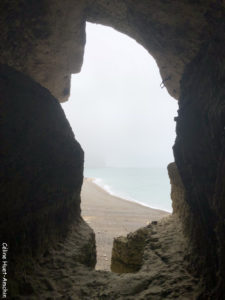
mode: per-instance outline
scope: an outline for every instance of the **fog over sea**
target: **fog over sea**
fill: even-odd
[[[89,178],[93,178],[95,183],[112,195],[128,200],[136,202],[149,207],[164,210],[172,213],[170,193],[170,184],[168,174],[166,168],[120,168],[106,167],[104,168],[85,168],[84,172],[84,176]]]
[[[143,47],[134,40],[123,34],[109,27],[87,23],[86,28],[87,40],[85,48],[84,61],[81,72],[72,76],[71,85],[71,95],[69,101],[61,105],[62,106],[74,132],[76,139],[82,147],[85,153],[85,176],[95,178],[95,182],[112,194],[122,198],[138,202],[151,207],[171,211],[170,184],[166,166],[174,160],[172,149],[176,135],[174,118],[177,114],[178,105],[176,101],[170,97],[163,83],[158,67],[155,61]]]

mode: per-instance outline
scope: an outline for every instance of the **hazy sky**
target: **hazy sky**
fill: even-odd
[[[84,62],[81,73],[72,76],[71,96],[68,102],[62,105],[68,119],[78,140],[85,152],[85,158],[86,166],[102,166],[103,161],[107,166],[118,167],[136,167],[161,166],[165,167],[168,163],[173,161],[172,147],[175,139],[175,126],[174,117],[177,113],[178,106],[177,101],[170,97],[166,89],[160,89],[161,78],[156,63],[146,50],[134,40],[108,27],[86,23],[87,41],[85,51]]]

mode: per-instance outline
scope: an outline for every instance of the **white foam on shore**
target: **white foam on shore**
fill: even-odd
[[[115,193],[109,185],[105,184],[103,180],[100,178],[86,178],[90,180],[106,192],[112,196],[117,197],[121,199],[129,202],[133,202],[148,208],[154,209],[170,213],[172,212],[164,209],[165,210],[163,210],[159,208],[150,206],[149,205],[132,198],[133,197],[127,196],[125,196],[121,194],[117,193]]]

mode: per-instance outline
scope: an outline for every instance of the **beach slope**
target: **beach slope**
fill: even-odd
[[[161,210],[154,209],[117,197],[111,195],[94,183],[92,179],[84,178],[84,181],[81,194],[81,202],[82,216],[87,223],[92,227],[96,235],[97,257],[97,262],[96,269],[103,270],[110,270],[111,254],[113,242],[113,238],[122,235],[126,235],[130,232],[147,225],[153,221],[157,221],[164,217],[169,215],[169,213]]]

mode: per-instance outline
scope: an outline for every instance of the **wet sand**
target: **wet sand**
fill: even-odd
[[[82,215],[84,219],[92,228],[95,232],[96,236],[97,254],[97,261],[96,270],[110,270],[111,254],[113,238],[122,235],[127,235],[129,232],[134,231],[141,227],[148,225],[151,221],[156,221],[164,217],[169,215],[169,213],[164,211],[146,207],[139,204],[116,197],[111,195],[94,183],[91,179],[85,177],[82,189],[81,198],[81,203]]]

